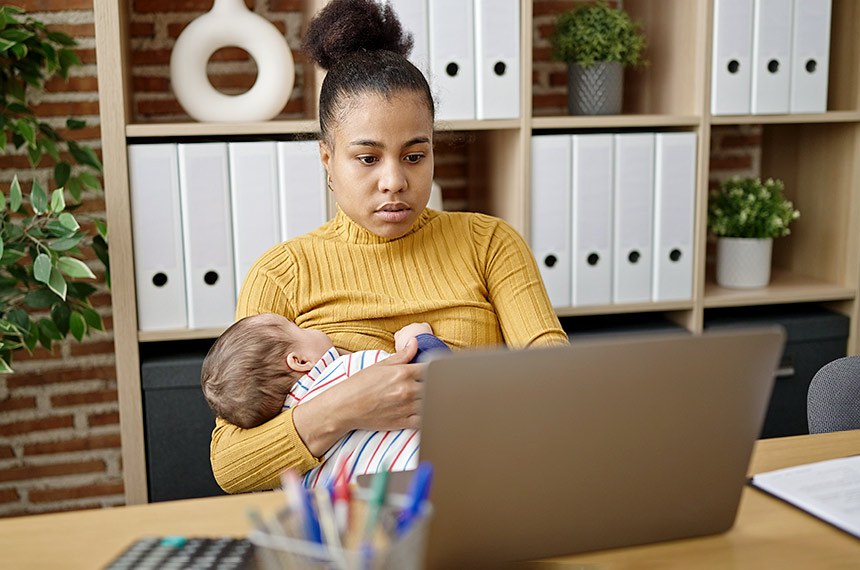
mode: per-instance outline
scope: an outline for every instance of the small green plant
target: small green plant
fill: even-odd
[[[708,227],[713,234],[719,237],[754,238],[773,238],[785,236],[790,233],[789,224],[801,215],[783,195],[784,184],[781,180],[735,177],[723,183],[716,189],[711,191],[708,206]]]
[[[28,197],[24,197],[16,175],[11,185],[8,201],[4,193],[0,192],[0,373],[11,372],[12,351],[24,348],[31,352],[39,342],[50,351],[53,342],[61,340],[70,334],[80,341],[90,330],[104,330],[101,318],[87,299],[97,290],[93,285],[71,279],[96,279],[89,267],[77,257],[81,255],[80,247],[90,238],[80,227],[73,214],[67,211],[63,190],[57,188],[50,195],[35,181]]]
[[[636,66],[644,63],[643,54],[646,43],[640,24],[633,21],[627,13],[622,10],[610,7],[605,0],[601,0],[596,3],[582,5],[570,11],[562,13],[557,19],[554,32],[550,38],[553,49],[553,56],[559,60],[580,65],[586,69],[599,62],[618,62],[625,66]]]

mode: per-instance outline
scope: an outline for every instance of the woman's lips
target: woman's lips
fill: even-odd
[[[378,208],[375,213],[376,215],[386,222],[393,223],[398,223],[408,219],[411,209],[408,204],[400,202],[393,202],[384,204]]]

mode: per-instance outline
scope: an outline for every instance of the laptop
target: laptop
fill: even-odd
[[[726,330],[699,335],[665,334],[584,341],[571,346],[521,351],[462,352],[431,361],[427,368],[420,456],[435,466],[430,498],[434,506],[427,548],[428,568],[496,567],[502,563],[719,533],[733,526],[755,439],[760,432],[785,338],[782,328]],[[411,473],[392,474],[407,479]]]

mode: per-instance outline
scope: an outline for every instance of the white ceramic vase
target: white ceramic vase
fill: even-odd
[[[247,9],[243,0],[215,0],[212,9],[191,22],[178,37],[171,55],[170,70],[172,87],[179,103],[191,117],[199,121],[220,122],[239,122],[262,121],[275,117],[285,107],[293,88],[295,73],[293,57],[285,38],[271,22]],[[227,46],[235,46],[246,50],[256,62],[258,73],[256,81],[250,90],[240,95],[227,95],[216,90],[209,81],[207,71],[208,60],[215,51]]]
[[[762,288],[767,286],[770,280],[772,247],[773,239],[768,239],[719,237],[717,245],[717,283],[722,287],[743,289]]]

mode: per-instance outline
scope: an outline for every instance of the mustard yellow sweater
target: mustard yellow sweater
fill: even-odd
[[[269,249],[250,270],[241,290],[236,318],[267,312],[280,313],[303,327],[327,332],[337,347],[353,351],[368,349],[394,350],[393,333],[409,323],[427,321],[437,336],[454,349],[504,345],[514,348],[568,343],[550,303],[532,255],[521,236],[503,220],[475,213],[447,213],[425,210],[407,235],[393,240],[376,236],[350,220],[343,212],[317,230]],[[289,410],[257,428],[243,430],[218,418],[212,435],[211,460],[217,482],[229,493],[276,487],[280,472],[291,467],[303,472],[319,464],[298,436]]]

